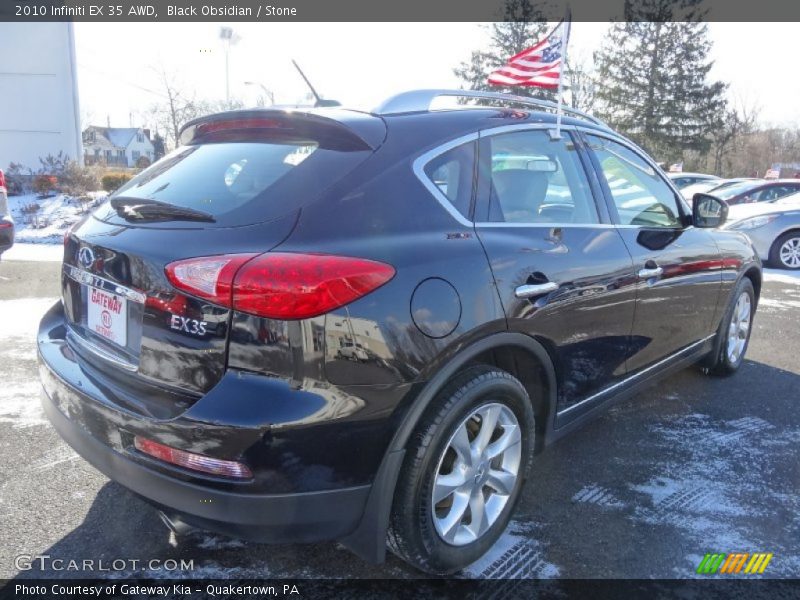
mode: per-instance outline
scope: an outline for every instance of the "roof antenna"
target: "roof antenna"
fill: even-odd
[[[341,103],[335,100],[328,100],[321,98],[302,70],[293,58],[291,61],[309,88],[312,94],[316,99],[314,107],[326,107],[341,106]]]

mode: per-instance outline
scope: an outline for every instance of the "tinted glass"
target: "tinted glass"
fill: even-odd
[[[469,219],[473,192],[474,164],[475,147],[473,143],[468,143],[448,151],[428,163],[424,169],[427,176],[447,198],[460,214]]]
[[[217,226],[249,224],[271,219],[317,198],[321,192],[367,157],[367,151],[339,151],[323,148],[313,141],[276,141],[272,142],[227,142],[182,146],[142,172],[114,193],[109,198],[151,200],[212,215]],[[118,219],[117,212],[108,203],[98,209],[96,217],[107,220]]]
[[[635,225],[653,227],[680,227],[680,213],[677,199],[673,191],[653,166],[632,150],[614,141],[594,136],[587,136],[601,166],[602,171],[612,195],[622,225]]]
[[[484,140],[491,163],[491,184],[489,214],[488,220],[494,222],[521,223],[562,223],[593,224],[599,222],[596,206],[581,162],[574,144],[568,135],[560,140],[552,140],[547,132],[542,130],[534,130],[495,135]]]

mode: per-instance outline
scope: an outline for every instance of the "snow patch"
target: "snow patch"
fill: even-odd
[[[773,269],[763,269],[763,281],[768,282],[776,282],[796,285],[800,285],[800,270],[793,271]]]
[[[8,338],[17,337],[22,338],[35,346],[35,338],[41,318],[59,298],[52,297],[50,298],[23,298],[8,300],[0,300],[0,318],[2,318],[2,325],[0,329],[0,346],[10,347]]]
[[[759,308],[771,308],[779,310],[787,310],[800,308],[800,301],[794,300],[779,300],[771,298],[766,298],[762,297],[759,301]]]
[[[15,222],[15,238],[17,242],[37,244],[60,244],[66,231],[86,214],[82,205],[75,199],[63,194],[57,194],[48,198],[40,198],[35,194],[8,197],[9,210]],[[105,198],[105,193],[90,193],[96,203],[102,202]],[[35,205],[40,206],[34,213],[22,212],[27,208]],[[34,222],[32,215],[36,217]]]
[[[15,243],[13,247],[2,254],[2,260],[17,261],[56,262],[62,261],[63,257],[63,246],[60,240],[58,244]]]
[[[198,548],[208,550],[220,550],[245,547],[245,543],[240,540],[229,538],[225,538],[212,535],[203,535],[196,545]]]
[[[593,484],[585,486],[572,497],[573,502],[586,503],[592,504],[608,508],[620,508],[624,507],[624,503],[617,499],[610,490],[603,488],[597,484]]]
[[[688,548],[694,546],[699,552],[709,547],[721,552],[761,550],[763,529],[775,520],[774,507],[781,507],[791,515],[800,511],[800,501],[796,495],[769,484],[775,468],[795,453],[800,434],[798,428],[782,428],[759,417],[747,416],[736,419],[719,421],[703,414],[693,414],[651,427],[654,443],[665,448],[680,448],[685,450],[657,467],[656,472],[649,480],[639,484],[629,484],[629,490],[644,496],[643,501],[634,502],[634,510],[630,517],[633,521],[660,527],[667,526],[680,530]],[[691,555],[674,570],[677,577],[697,577],[695,570],[702,556]],[[788,563],[775,563],[770,568],[773,576],[789,576],[796,573]],[[795,549],[777,545],[768,549],[782,556],[792,556]]]
[[[496,579],[506,579],[535,578],[539,579],[554,578],[560,574],[557,566],[544,560],[540,545],[532,536],[531,531],[519,524],[512,521],[506,530],[488,552],[477,561],[464,569],[460,575],[465,578]]]
[[[15,428],[27,428],[47,424],[39,399],[39,394],[41,390],[41,385],[37,380],[23,383],[17,384],[12,388],[0,388],[0,423],[9,423]]]

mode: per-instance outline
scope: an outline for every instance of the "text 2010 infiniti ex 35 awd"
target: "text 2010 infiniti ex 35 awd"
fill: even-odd
[[[37,340],[46,414],[63,438],[98,470],[152,502],[175,529],[200,528],[258,541],[293,542],[337,540],[367,560],[382,561],[387,548],[427,573],[452,573],[481,557],[505,529],[536,454],[608,403],[688,364],[702,361],[708,373],[734,373],[743,362],[761,284],[761,264],[745,234],[718,229],[728,210],[717,198],[698,195],[692,213],[670,181],[644,152],[593,117],[570,110],[557,133],[553,105],[535,100],[475,92],[430,90],[399,94],[370,113],[339,109],[233,111],[197,119],[183,128],[181,146],[123,186],[65,238],[61,299],[43,318]],[[431,111],[431,101],[444,95],[479,99],[480,105]]]

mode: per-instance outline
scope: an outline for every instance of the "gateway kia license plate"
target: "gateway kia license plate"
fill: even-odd
[[[127,342],[127,298],[97,288],[89,287],[87,297],[87,328],[94,333],[120,346],[125,347]]]

